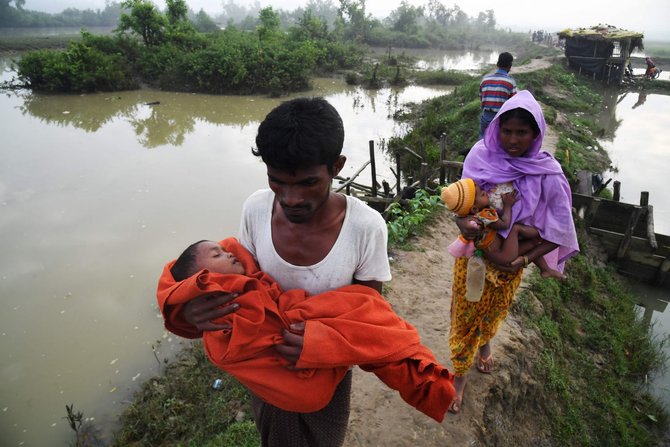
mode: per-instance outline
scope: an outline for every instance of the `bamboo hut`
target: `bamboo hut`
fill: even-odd
[[[565,54],[570,66],[581,74],[584,73],[608,83],[619,83],[623,80],[625,69],[630,61],[630,55],[636,48],[643,49],[643,33],[619,29],[610,25],[598,25],[590,28],[567,29],[558,33],[558,37],[565,40]]]

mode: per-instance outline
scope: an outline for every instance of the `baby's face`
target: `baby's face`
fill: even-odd
[[[487,193],[477,185],[475,185],[475,199],[474,204],[472,209],[472,213],[474,214],[489,206],[489,198]]]
[[[219,244],[213,241],[205,241],[198,244],[196,252],[196,264],[199,270],[205,268],[211,272],[223,274],[245,274],[244,266],[230,253],[223,250]]]

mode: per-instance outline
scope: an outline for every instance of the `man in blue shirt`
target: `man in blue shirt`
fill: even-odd
[[[480,119],[480,126],[479,139],[483,138],[486,129],[504,102],[510,98],[517,92],[517,88],[515,80],[509,74],[513,61],[513,56],[508,52],[504,52],[499,55],[497,63],[497,69],[494,73],[484,76],[480,85],[480,96],[482,112]]]

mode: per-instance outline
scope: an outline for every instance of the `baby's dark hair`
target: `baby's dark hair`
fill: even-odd
[[[536,120],[531,112],[523,108],[514,108],[516,109],[511,109],[501,114],[499,118],[499,124],[502,125],[511,119],[515,118],[518,119],[525,124],[531,127],[536,138],[540,133],[540,129]]]
[[[199,244],[207,240],[201,240],[192,244],[185,249],[183,253],[179,256],[170,270],[173,277],[176,281],[181,281],[195,274],[198,270],[196,263],[196,251]]]

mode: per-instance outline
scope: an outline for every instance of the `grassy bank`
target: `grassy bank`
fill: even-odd
[[[529,288],[520,293],[515,304],[515,311],[523,316],[526,326],[540,333],[543,341],[535,367],[534,378],[543,384],[543,405],[540,412],[551,425],[548,429],[555,445],[588,446],[655,446],[663,436],[663,432],[668,423],[668,416],[660,405],[649,393],[646,383],[648,372],[662,367],[664,360],[661,354],[660,342],[649,337],[649,329],[636,314],[633,294],[620,280],[614,270],[597,261],[597,254],[589,245],[587,236],[581,233],[580,241],[581,253],[567,264],[568,279],[563,282],[542,279],[536,274],[532,277]]]
[[[660,340],[654,340],[636,312],[634,294],[622,284],[615,271],[599,260],[588,236],[580,229],[581,253],[568,264],[568,280],[561,282],[533,277],[530,286],[518,298],[514,309],[524,317],[528,330],[535,330],[541,335],[542,343],[533,378],[542,384],[541,409],[529,404],[537,413],[538,421],[546,421],[545,431],[557,445],[602,446],[654,446],[660,441],[668,424],[668,415],[649,393],[645,383],[649,373],[664,365]],[[596,140],[601,131],[589,117],[601,108],[600,84],[575,75],[558,64],[548,69],[515,75],[521,89],[530,89],[542,104],[547,121],[560,134],[555,154],[570,181],[579,169],[603,172],[610,164],[609,156]],[[479,110],[478,79],[457,88],[453,95],[426,101],[403,117],[411,123],[413,130],[394,144],[411,146],[428,160],[435,161],[439,154],[439,136],[444,134],[453,159],[462,159],[476,138]],[[502,425],[499,420],[510,416],[495,414],[488,423]],[[406,169],[416,169],[408,159]]]
[[[0,36],[0,53],[15,53],[35,50],[54,49],[65,49],[71,41],[81,41],[81,34],[74,34],[72,35],[38,36]]]

